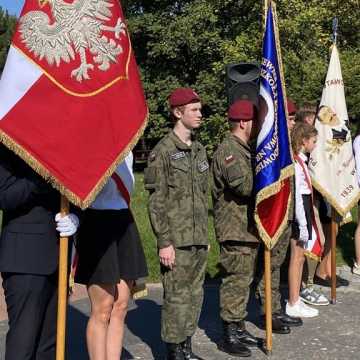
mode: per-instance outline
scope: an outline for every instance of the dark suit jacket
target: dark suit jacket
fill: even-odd
[[[58,264],[58,236],[54,218],[60,207],[60,194],[48,184],[17,156],[0,144],[0,207],[3,211],[2,233],[0,239],[0,271],[46,275],[54,272]]]

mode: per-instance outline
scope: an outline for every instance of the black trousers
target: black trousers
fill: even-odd
[[[55,360],[55,354],[57,307],[57,273],[50,275],[40,275],[9,273],[2,273],[4,290],[9,322],[9,329],[6,338],[6,347],[5,360]]]

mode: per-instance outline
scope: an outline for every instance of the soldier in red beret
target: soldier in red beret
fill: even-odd
[[[288,99],[287,100],[287,104],[288,114],[287,123],[289,131],[291,131],[295,124],[295,121],[297,109],[295,104],[292,100]]]
[[[259,239],[248,229],[254,226],[253,217],[253,172],[252,168],[250,142],[256,135],[256,124],[257,110],[254,104],[248,100],[237,100],[229,107],[228,114],[230,131],[214,153],[212,168],[213,181],[212,196],[214,207],[214,217],[216,237],[220,245],[220,261],[223,271],[223,277],[220,289],[220,316],[223,322],[223,339],[219,346],[222,351],[237,356],[246,357],[251,355],[250,347],[258,347],[262,341],[250,334],[245,328],[246,308],[249,296],[249,288],[254,276],[255,263],[258,251]]]
[[[191,360],[202,359],[192,352],[191,339],[196,330],[203,300],[203,284],[205,275],[208,249],[208,196],[207,192],[209,167],[205,149],[193,136],[193,131],[200,127],[202,119],[200,98],[192,88],[178,88],[172,92],[168,99],[170,107],[170,116],[174,124],[173,129],[155,146],[149,157],[148,166],[145,170],[145,187],[149,192],[149,214],[153,230],[157,238],[157,244],[164,290],[164,296],[162,309],[161,330],[162,340],[167,344],[167,360]]]

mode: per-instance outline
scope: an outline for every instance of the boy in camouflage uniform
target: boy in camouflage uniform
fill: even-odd
[[[170,95],[169,100],[174,127],[155,147],[149,157],[148,166],[145,172],[145,188],[150,191],[149,204],[149,214],[153,230],[156,235],[164,290],[164,297],[162,309],[161,336],[167,347],[167,360],[202,359],[192,353],[191,344],[191,338],[197,327],[203,300],[203,285],[206,268],[208,248],[208,198],[207,194],[209,165],[204,147],[192,138],[192,131],[200,126],[202,119],[200,97],[190,88],[178,88]]]
[[[259,242],[258,238],[249,232],[249,228],[254,227],[253,217],[254,203],[252,194],[253,184],[252,156],[249,143],[255,134],[254,122],[256,114],[254,104],[248,100],[238,100],[229,107],[228,113],[230,132],[219,146],[214,155],[212,166],[213,182],[212,196],[214,205],[214,215],[216,236],[220,246],[220,262],[224,271],[220,292],[220,313],[223,323],[224,334],[220,349],[230,354],[247,357],[251,355],[250,347],[259,345],[260,341],[249,333],[245,328],[246,308],[249,296],[249,287],[254,277],[255,265]]]

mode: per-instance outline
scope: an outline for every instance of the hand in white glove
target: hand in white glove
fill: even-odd
[[[309,235],[307,226],[300,226],[299,228],[300,232],[299,236],[299,240],[303,242],[307,242],[309,239]]]
[[[61,237],[67,237],[71,236],[75,234],[79,225],[79,221],[78,217],[74,214],[70,213],[70,214],[64,216],[63,217],[61,213],[59,213],[55,216],[56,226],[56,230],[61,233],[60,234]]]

